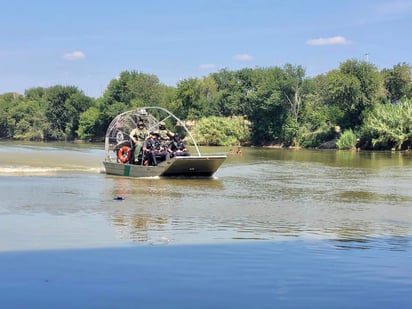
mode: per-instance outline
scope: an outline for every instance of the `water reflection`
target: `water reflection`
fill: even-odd
[[[118,232],[121,236],[124,239],[141,242],[152,242],[153,240],[150,231],[162,231],[163,227],[167,224],[168,220],[164,217],[148,217],[137,215],[128,216],[117,214],[112,217],[112,222],[114,226],[116,226]],[[163,241],[168,242],[168,238],[164,238]]]
[[[190,190],[201,190],[205,192],[209,190],[218,190],[223,189],[223,184],[221,180],[217,179],[186,179],[172,178],[168,179],[162,178],[125,178],[113,176],[105,176],[109,180],[106,184],[110,187],[107,187],[108,192],[112,192],[113,196],[128,196],[132,197],[137,194],[140,198],[146,195],[158,200],[161,198],[185,198],[181,193]]]
[[[206,193],[211,194],[215,191],[220,191],[224,188],[221,180],[217,179],[190,179],[130,178],[126,178],[106,176],[108,185],[107,189],[113,197],[122,197],[122,201],[116,201],[107,207],[106,210],[110,215],[111,221],[116,228],[121,238],[139,242],[160,243],[168,243],[171,239],[175,239],[176,227],[181,224],[180,215],[180,205],[186,205],[187,199],[187,192],[200,196]],[[196,224],[196,219],[190,222]],[[184,231],[184,226],[180,228]]]

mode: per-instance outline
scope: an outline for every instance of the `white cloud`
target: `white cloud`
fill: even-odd
[[[238,61],[250,61],[254,59],[254,57],[248,54],[239,54],[234,56],[234,59]]]
[[[214,64],[200,64],[199,68],[202,69],[212,69],[216,68],[216,65]]]
[[[335,36],[333,37],[325,38],[311,39],[306,42],[309,45],[313,45],[317,46],[324,45],[339,45],[350,44],[351,42],[344,37],[342,36]]]
[[[64,59],[69,60],[78,60],[83,59],[85,58],[85,54],[83,52],[79,51],[72,51],[74,52],[66,53],[63,56]]]

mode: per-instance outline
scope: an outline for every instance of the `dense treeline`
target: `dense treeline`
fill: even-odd
[[[315,77],[306,77],[304,67],[287,64],[282,67],[250,68],[233,71],[225,69],[202,78],[189,78],[178,83],[176,87],[163,86],[155,75],[131,71],[123,71],[118,78],[111,81],[102,97],[96,99],[88,97],[76,87],[60,86],[27,89],[24,94],[7,93],[0,96],[0,139],[37,140],[100,140],[113,117],[124,111],[143,106],[159,106],[167,108],[182,120],[190,120],[197,125],[193,128],[203,144],[218,145],[241,144],[316,147],[328,141],[337,139],[337,146],[342,149],[357,147],[365,149],[408,149],[412,143],[412,67],[405,63],[400,63],[389,69],[378,70],[376,66],[368,62],[353,59],[342,62],[337,69]]]

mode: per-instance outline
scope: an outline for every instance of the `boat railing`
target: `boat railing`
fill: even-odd
[[[144,107],[133,110],[127,111],[116,116],[110,124],[106,132],[105,141],[105,161],[116,161],[116,156],[112,150],[115,150],[116,144],[119,144],[125,141],[129,138],[130,131],[136,126],[136,119],[143,117],[148,120],[149,125],[147,128],[149,132],[154,130],[160,122],[168,120],[169,118],[173,118],[180,127],[183,128],[195,149],[198,157],[202,155],[195,139],[183,121],[181,120],[175,115],[165,108],[156,106],[147,106],[149,107]],[[156,117],[149,111],[156,110],[163,112],[165,114],[159,113],[160,117]]]

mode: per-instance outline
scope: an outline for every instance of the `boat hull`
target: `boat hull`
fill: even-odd
[[[190,156],[186,157],[175,157],[169,160],[161,162],[156,166],[145,166],[106,161],[103,162],[105,168],[106,174],[113,175],[131,177],[212,177],[213,175],[225,160],[227,156]]]

